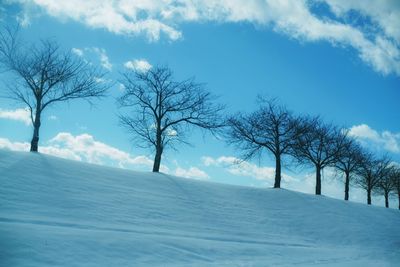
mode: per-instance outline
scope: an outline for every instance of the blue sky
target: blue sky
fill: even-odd
[[[40,143],[42,152],[79,160],[140,170],[151,170],[152,152],[139,149],[130,142],[130,137],[118,124],[116,98],[122,94],[119,84],[120,73],[128,68],[144,68],[160,64],[169,64],[178,80],[194,76],[198,82],[205,82],[207,89],[220,97],[218,101],[227,105],[227,113],[255,110],[255,99],[258,94],[277,98],[296,113],[320,115],[327,121],[349,129],[367,147],[377,153],[389,153],[395,161],[400,161],[400,28],[400,3],[396,1],[317,0],[313,1],[218,1],[214,0],[196,1],[119,1],[101,0],[97,1],[3,0],[0,5],[0,24],[22,23],[21,36],[31,43],[41,39],[52,38],[69,50],[109,71],[108,78],[116,83],[108,97],[98,102],[92,107],[81,101],[60,104],[45,111]],[[223,141],[194,131],[190,139],[193,146],[181,146],[178,151],[166,151],[163,159],[164,171],[177,175],[220,182],[256,186],[271,186],[273,182],[273,164],[268,153],[259,161],[246,162],[241,166],[231,166],[232,161],[239,153]],[[28,150],[32,132],[24,106],[0,98],[0,147],[17,150]],[[314,192],[313,169],[289,167],[283,170],[287,177],[284,186],[301,191]],[[339,183],[333,180],[331,170],[326,170],[322,193],[341,198],[343,189]],[[13,79],[9,74],[3,73],[1,86]],[[360,192],[354,194],[354,200],[364,201],[364,195]]]

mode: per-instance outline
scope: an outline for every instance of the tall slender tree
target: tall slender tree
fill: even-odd
[[[197,127],[214,132],[223,126],[222,113],[224,106],[212,103],[217,98],[204,89],[204,85],[195,82],[193,78],[180,81],[176,81],[170,68],[162,66],[157,66],[145,71],[129,71],[123,74],[122,84],[125,86],[125,91],[118,101],[121,108],[130,107],[130,114],[120,115],[120,120],[123,126],[133,133],[133,138],[136,140],[139,147],[152,148],[155,150],[155,154],[153,168],[153,172],[159,172],[162,155],[167,147],[173,147],[177,143],[187,143],[186,136],[191,127]]]
[[[292,154],[300,164],[307,164],[315,167],[316,177],[315,195],[321,195],[321,171],[326,167],[335,165],[345,144],[346,136],[341,133],[341,130],[331,124],[326,124],[318,117],[305,117],[302,121],[301,127],[303,133],[297,137]]]
[[[260,154],[265,149],[275,157],[275,177],[274,188],[281,188],[281,182],[282,157],[287,154],[292,148],[293,143],[299,133],[298,119],[294,117],[292,113],[284,106],[277,103],[275,99],[267,100],[260,97],[258,102],[260,105],[258,109],[252,113],[245,115],[241,113],[229,117],[227,121],[227,141],[231,144],[235,145],[244,152],[241,159],[246,160]]]
[[[34,152],[38,152],[39,137],[39,133],[42,122],[42,114],[45,109],[58,103],[78,99],[83,99],[90,102],[93,98],[98,98],[104,96],[110,84],[102,81],[106,73],[94,67],[89,63],[71,53],[71,51],[63,51],[59,45],[55,42],[47,40],[42,41],[37,45],[26,45],[21,41],[19,41],[17,31],[14,31],[9,28],[3,28],[0,34],[0,62],[3,68],[13,74],[16,79],[8,85],[8,97],[28,107],[33,127],[33,133],[31,144],[30,151]]]

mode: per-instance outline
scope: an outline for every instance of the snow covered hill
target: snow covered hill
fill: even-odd
[[[39,154],[0,151],[0,266],[166,266],[371,266],[400,266],[400,211],[370,206],[284,190],[262,189],[218,184],[168,176],[163,174],[144,173],[86,164]]]

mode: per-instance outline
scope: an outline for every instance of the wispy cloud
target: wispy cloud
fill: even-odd
[[[82,49],[78,48],[73,48],[71,49],[72,53],[80,57],[83,57],[86,62],[88,62],[87,57],[94,56],[95,56],[97,62],[97,60],[98,60],[101,66],[106,69],[110,71],[111,71],[113,66],[112,65],[110,61],[106,51],[104,48],[94,47],[86,47]]]
[[[128,61],[124,63],[124,67],[137,71],[144,72],[148,71],[152,66],[147,60],[143,59],[137,59],[129,61]]]
[[[211,21],[235,23],[246,22],[272,29],[276,31],[303,42],[327,41],[336,45],[353,47],[363,61],[370,65],[377,71],[384,74],[394,73],[400,76],[400,18],[400,6],[398,2],[386,0],[378,1],[366,1],[350,0],[346,1],[332,0],[290,0],[282,1],[268,0],[264,1],[252,0],[216,0],[194,1],[161,1],[157,0],[141,1],[126,1],[90,0],[82,2],[78,0],[64,1],[49,0],[45,1],[33,0],[13,0],[24,5],[37,5],[48,14],[57,18],[77,21],[93,28],[104,28],[113,33],[132,35],[144,34],[150,41],[157,41],[163,33],[171,41],[181,38],[182,33],[178,28],[179,24],[185,22],[204,22]],[[313,8],[319,5],[325,5],[330,16],[323,16],[315,13]]]
[[[385,131],[379,132],[373,129],[369,125],[364,124],[354,126],[349,129],[349,134],[354,137],[358,139],[363,145],[367,146],[371,146],[377,149],[383,149],[395,153],[400,153],[400,133],[393,133],[389,131]]]
[[[85,1],[75,0],[66,1],[48,0],[44,1],[36,0],[13,0],[10,2],[17,2],[25,6],[30,6],[35,5],[39,7],[49,15],[64,20],[71,20],[80,22],[90,27],[97,29],[105,29],[116,34],[139,35],[143,34],[151,41],[159,40],[161,34],[165,34],[170,40],[176,40],[181,37],[181,33],[173,27],[159,19],[160,11],[164,8],[173,3],[170,1],[160,1],[156,0],[144,1],[127,1],[89,0]]]
[[[400,3],[397,1],[388,0],[376,1],[368,1],[348,0],[344,1],[340,0],[324,0],[330,7],[333,13],[338,17],[344,18],[348,17],[350,12],[356,11],[365,17],[369,17],[373,22],[374,24],[379,26],[379,27],[387,37],[394,38],[398,42],[400,42],[400,27],[397,26],[400,25]]]
[[[79,56],[83,56],[84,54],[83,50],[78,48],[73,48],[71,49],[72,53],[73,53]]]
[[[23,27],[26,27],[30,25],[31,23],[31,17],[29,13],[25,12],[22,12],[18,14],[16,18],[18,23]]]
[[[108,70],[112,70],[112,65],[109,60],[108,56],[105,49],[96,47],[91,47],[93,48],[86,48],[86,50],[92,51],[98,55],[100,60],[100,63],[102,67]]]
[[[12,110],[8,110],[0,109],[0,118],[2,119],[6,119],[20,121],[26,124],[27,126],[32,124],[31,118],[30,116],[30,112],[28,108],[17,108],[19,109]]]
[[[125,85],[121,83],[119,83],[117,88],[118,88],[119,91],[122,92],[126,89]]]
[[[49,117],[48,115],[48,120],[54,121],[58,120],[58,117],[54,115],[50,115]]]
[[[275,168],[273,167],[262,166],[262,167],[258,166],[255,164],[247,161],[243,161],[238,158],[231,156],[223,156],[216,158],[206,156],[201,158],[205,166],[213,166],[222,167],[226,169],[229,173],[238,176],[243,176],[252,177],[259,180],[273,181],[275,177]],[[282,179],[288,181],[294,178],[286,174],[282,174]]]
[[[188,178],[196,179],[200,180],[204,180],[209,179],[209,175],[204,171],[196,167],[190,167],[189,169],[185,169],[180,167],[177,167],[175,170],[174,174],[177,176]]]

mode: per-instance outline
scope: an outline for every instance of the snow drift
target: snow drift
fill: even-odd
[[[283,190],[254,188],[219,184],[192,180],[159,174],[137,172],[81,163],[39,154],[0,151],[0,266],[197,266],[397,266],[400,261],[400,211]]]

